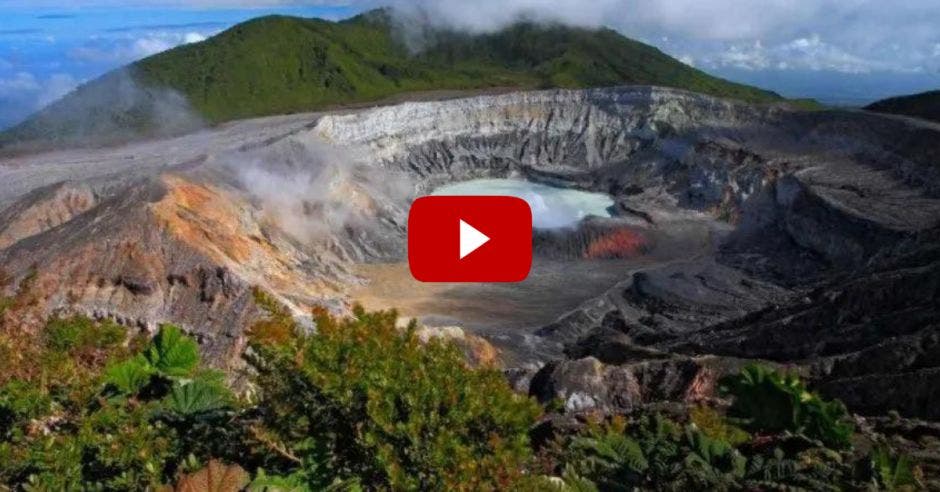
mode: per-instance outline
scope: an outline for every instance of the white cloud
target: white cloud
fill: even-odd
[[[940,3],[936,0],[905,0],[898,2],[879,0],[264,0],[88,0],[82,4],[119,8],[131,6],[182,8],[305,6],[347,6],[353,9],[365,9],[390,4],[412,13],[421,11],[442,24],[477,31],[498,29],[522,16],[545,21],[560,21],[576,25],[612,27],[634,38],[652,40],[667,52],[685,57],[704,67],[748,67],[753,70],[785,69],[835,70],[851,73],[880,70],[909,72],[937,70],[940,46]],[[77,59],[108,60],[125,63],[182,43],[200,40],[204,33],[176,33],[172,36],[149,34],[111,49],[94,45],[72,51]],[[62,6],[61,0],[29,0],[31,6]]]
[[[767,52],[759,40],[751,44],[730,45],[727,50],[713,55],[704,57],[705,64],[712,67],[723,66],[751,70],[760,70],[768,68],[772,62],[768,59]]]
[[[16,96],[22,93],[34,92],[41,89],[40,83],[37,80],[34,75],[28,72],[18,72],[9,78],[0,79],[0,97],[11,97]]]
[[[207,38],[206,36],[200,33],[196,32],[189,32],[184,35],[183,42],[189,44],[200,42],[206,40]]]
[[[861,73],[882,68],[879,62],[862,58],[849,53],[838,47],[823,41],[818,33],[810,36],[798,38],[777,48],[774,55],[778,62],[784,62],[791,66],[813,70],[830,70],[851,73]]]
[[[593,0],[390,0],[406,12],[421,12],[443,24],[468,30],[485,31],[497,29],[523,16],[536,20],[559,21],[579,25],[612,27],[631,37],[652,40],[667,52],[688,57],[703,66],[748,68],[753,70],[784,69],[834,70],[851,74],[878,70],[914,72],[937,66],[930,60],[940,48],[940,3],[935,0],[908,0],[901,2],[860,0]],[[382,2],[352,0],[352,4],[366,8]]]
[[[40,109],[64,96],[77,87],[78,82],[74,77],[69,74],[63,73],[52,74],[44,84],[36,99],[36,110]]]
[[[2,115],[2,123],[7,124],[16,119],[39,109],[60,98],[75,88],[79,83],[71,75],[63,73],[56,73],[42,79],[29,72],[21,71],[8,78],[0,78],[0,106],[6,110]]]
[[[130,60],[134,60],[152,55],[169,49],[175,45],[164,38],[152,37],[146,37],[135,40],[131,46],[126,50],[123,56]]]
[[[726,49],[703,57],[703,64],[711,69],[727,67],[748,70],[764,70],[768,69],[787,70],[832,71],[848,73],[866,73],[876,70],[884,70],[892,68],[875,60],[868,60],[851,54],[835,46],[824,41],[820,35],[816,33],[771,46],[766,46],[760,41],[749,43],[731,43]]]
[[[534,20],[547,21],[561,21],[575,25],[600,25],[604,23],[604,16],[623,2],[618,0],[595,0],[588,9],[580,0],[512,0],[508,1],[488,0],[478,0],[471,2],[459,0],[390,0],[392,5],[407,15],[420,15],[440,24],[473,31],[493,31],[513,22],[523,16]]]
[[[80,0],[80,2],[75,2],[75,6],[90,8],[150,7],[159,8],[259,8],[283,6],[322,5],[345,5],[351,3],[367,3],[363,2],[341,0],[337,1],[324,0],[320,1],[314,0],[131,0]],[[0,7],[19,8],[61,8],[69,3],[62,0],[0,0]]]
[[[606,25],[617,28],[657,31],[658,37],[677,35],[701,39],[724,40],[737,40],[760,37],[771,31],[817,16],[836,0],[809,1],[775,0],[752,1],[748,0],[597,0],[589,2],[582,0],[477,0],[470,2],[463,0],[391,0],[391,4],[404,10],[421,10],[429,13],[430,17],[452,26],[475,30],[492,30],[511,22],[521,15],[540,20],[555,20],[578,25]],[[352,3],[365,6],[374,6],[382,2],[366,1]]]
[[[197,32],[154,31],[145,33],[139,37],[123,37],[111,40],[103,40],[99,37],[91,38],[92,43],[77,47],[69,51],[69,57],[75,60],[90,62],[105,62],[117,64],[129,63],[167,50],[179,45],[204,41],[208,35]]]
[[[70,75],[65,73],[55,73],[43,80],[28,72],[18,72],[9,78],[0,78],[0,98],[17,98],[26,97],[35,99],[37,109],[61,97],[73,89],[78,85],[78,81]]]

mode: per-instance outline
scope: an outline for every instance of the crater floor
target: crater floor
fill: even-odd
[[[530,331],[552,322],[560,316],[576,308],[584,301],[600,295],[637,269],[652,264],[653,260],[646,258],[639,258],[632,260],[567,260],[535,259],[529,278],[519,283],[422,283],[413,279],[405,262],[359,265],[356,270],[367,282],[361,287],[352,291],[349,296],[370,309],[385,309],[396,308],[402,316],[417,318],[426,325],[446,326],[455,325],[483,333],[516,330]]]

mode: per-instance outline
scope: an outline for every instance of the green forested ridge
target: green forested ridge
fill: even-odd
[[[419,49],[410,48],[388,13],[379,9],[341,22],[280,16],[262,17],[237,25],[201,43],[183,45],[132,64],[127,71],[114,72],[92,82],[7,132],[0,141],[51,138],[65,140],[133,130],[146,134],[187,128],[195,123],[178,115],[187,102],[205,122],[214,123],[246,117],[297,112],[379,100],[393,95],[417,91],[504,88],[575,88],[638,84],[668,86],[754,102],[782,101],[778,94],[723,80],[681,63],[653,47],[629,39],[609,29],[591,29],[520,22],[495,33],[477,35],[436,29],[425,29]],[[186,98],[183,102],[161,92],[159,88],[175,89]],[[133,79],[140,88],[129,89],[126,77]]]
[[[613,31],[520,23],[493,34],[475,35],[443,31],[429,32],[424,48],[414,55],[400,42],[390,21],[376,12],[338,23],[320,20],[273,16],[261,18],[238,25],[203,43],[179,47],[136,64],[144,80],[181,90],[203,114],[213,121],[318,108],[329,105],[376,99],[406,91],[500,87],[585,87],[624,84],[649,84],[679,87],[712,94],[763,102],[780,98],[768,92],[724,81],[682,64],[654,48],[626,38]]]

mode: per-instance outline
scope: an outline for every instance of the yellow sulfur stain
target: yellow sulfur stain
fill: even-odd
[[[240,223],[241,210],[220,191],[208,186],[190,182],[173,175],[164,175],[162,178],[168,189],[166,196],[153,206],[152,210],[169,232],[221,263],[244,262],[250,258],[253,250],[260,245],[251,239],[251,231],[244,230]]]
[[[249,203],[237,194],[210,185],[200,184],[172,174],[165,174],[161,178],[167,189],[167,194],[150,208],[161,226],[172,235],[220,265],[225,266],[250,283],[262,286],[284,300],[284,295],[293,298],[312,298],[334,297],[340,295],[333,286],[321,279],[315,278],[299,268],[293,267],[298,264],[296,250],[285,250],[272,243],[261,230],[257,213],[253,213]],[[305,303],[288,302],[297,311],[308,311],[310,306]]]

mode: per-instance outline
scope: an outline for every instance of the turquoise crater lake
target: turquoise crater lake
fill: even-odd
[[[533,215],[533,226],[542,229],[552,228],[573,227],[583,218],[590,215],[605,217],[611,216],[610,209],[615,203],[609,195],[555,187],[518,179],[476,179],[443,186],[434,191],[432,195],[507,195],[521,198],[529,204]]]

